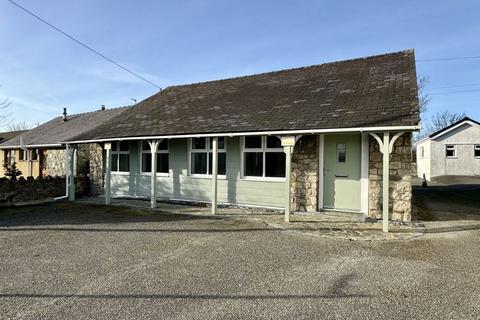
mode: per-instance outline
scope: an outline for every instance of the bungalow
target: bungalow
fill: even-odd
[[[449,126],[431,134],[427,137],[417,142],[416,146],[417,162],[417,172],[419,177],[429,180],[435,177],[447,175],[480,176],[480,123],[469,118],[465,117]]]
[[[72,115],[68,115],[65,107],[62,116],[57,117],[35,128],[17,135],[7,141],[0,143],[0,152],[5,153],[4,162],[16,162],[17,166],[22,172],[23,176],[41,177],[44,176],[64,176],[66,171],[65,165],[66,161],[66,152],[65,145],[61,142],[94,128],[104,122],[123,112],[126,108],[107,109],[103,108],[98,111]],[[94,169],[102,166],[102,149],[97,145],[91,145],[85,144],[76,149],[77,152],[73,155],[74,159],[73,174],[93,174],[98,177],[92,181],[98,184],[102,181],[102,171],[96,172]],[[93,167],[89,164],[93,161],[100,162]],[[99,184],[96,188],[102,188]],[[96,152],[97,156],[93,156]]]
[[[308,211],[335,210],[348,211],[383,219],[383,231],[388,231],[388,218],[405,221],[411,220],[411,132],[419,129],[419,109],[414,54],[413,50],[228,79],[168,87],[91,130],[64,141],[71,149],[90,142],[102,144],[106,152],[105,203],[109,204],[112,196],[148,197],[155,208],[157,199],[212,202],[212,213],[216,212],[217,204],[224,204],[285,209],[285,220],[289,221],[291,211]]]

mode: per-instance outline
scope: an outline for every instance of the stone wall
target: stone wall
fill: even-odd
[[[42,176],[53,176],[51,177],[60,176],[65,176],[65,149],[45,149],[43,152],[43,161]]]
[[[411,207],[412,191],[411,184],[412,160],[411,137],[411,133],[406,133],[396,140],[390,159],[390,184],[389,188],[390,194],[390,219],[402,221],[411,221]],[[370,137],[369,144],[369,216],[376,219],[382,218],[382,184],[383,156],[379,149],[377,141],[372,137]]]
[[[26,202],[38,200],[48,199],[56,197],[64,196],[66,192],[65,179],[64,177],[48,177],[34,179],[33,177],[29,177],[26,179],[21,177],[16,181],[12,181],[6,178],[0,178],[0,204],[6,204],[8,205],[20,202]],[[87,194],[88,184],[88,177],[80,177],[76,179],[76,195],[81,196]]]
[[[98,144],[90,144],[86,146],[88,146],[89,154],[89,160],[90,194],[94,195],[104,194],[104,173],[103,175],[104,169],[104,161],[103,148]]]
[[[90,183],[88,192],[92,195],[103,194],[103,148],[98,144],[81,144],[77,146],[77,155],[76,172],[78,177],[88,176]],[[62,177],[65,175],[65,149],[48,149],[44,151],[44,163],[42,172],[43,176]]]
[[[312,135],[310,136],[303,136],[295,145],[292,157],[292,174],[291,178],[292,208],[293,211],[303,211],[314,212],[318,210],[318,191],[319,155],[319,146],[318,148],[319,139],[317,135]]]

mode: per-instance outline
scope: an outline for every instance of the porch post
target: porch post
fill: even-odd
[[[151,184],[150,205],[151,209],[156,208],[156,199],[157,183],[156,179],[157,171],[157,154],[158,146],[161,141],[162,140],[152,140],[148,141],[150,147],[151,155]]]
[[[390,133],[385,131],[383,138],[383,184],[383,214],[383,232],[388,233],[389,211],[389,159],[390,153],[388,148],[390,141]]]
[[[105,205],[110,205],[111,201],[111,171],[112,161],[111,150],[112,144],[107,142],[104,147],[106,151],[106,159],[105,164],[106,162],[105,181],[105,186],[104,190],[105,194]]]
[[[383,136],[383,140],[375,133],[369,133],[374,137],[378,143],[381,151],[383,155],[382,190],[383,191],[382,200],[383,205],[382,208],[382,212],[383,232],[387,233],[389,232],[389,228],[388,224],[389,220],[389,162],[390,162],[389,158],[390,154],[393,150],[394,143],[399,137],[406,132],[397,132],[390,140],[390,132],[384,132]]]
[[[69,201],[74,201],[75,199],[75,166],[74,159],[76,151],[76,146],[74,145],[67,145],[67,152],[68,178],[66,178],[69,182],[69,186],[68,197]]]
[[[218,137],[213,137],[212,140],[212,199],[211,210],[213,215],[215,215],[217,210],[217,199],[218,183],[217,179],[218,173]]]
[[[291,157],[293,146],[284,146],[284,151],[286,156],[285,185],[285,222],[290,222],[291,198],[290,181],[291,183]]]

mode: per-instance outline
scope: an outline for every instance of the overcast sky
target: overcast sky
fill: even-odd
[[[257,1],[185,1],[41,0],[14,0],[35,13],[113,59],[163,87],[309,65],[414,48],[417,60],[449,57],[480,56],[480,1]],[[16,120],[25,120],[30,124],[41,123],[61,114],[63,107],[68,107],[71,114],[99,109],[102,104],[113,107],[132,104],[131,98],[141,100],[157,92],[156,88],[134,77],[83,48],[17,8],[5,0],[0,1],[0,98],[9,98],[12,102],[10,110]],[[417,62],[417,73],[430,77],[429,91],[432,99],[429,106],[429,115],[444,109],[461,112],[480,120],[480,58],[436,62]]]

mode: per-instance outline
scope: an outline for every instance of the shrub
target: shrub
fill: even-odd
[[[5,172],[4,171],[5,176],[10,177],[10,180],[15,181],[18,179],[16,178],[22,174],[22,173],[16,166],[16,162],[14,162],[10,164],[8,163],[4,164],[4,168]]]

